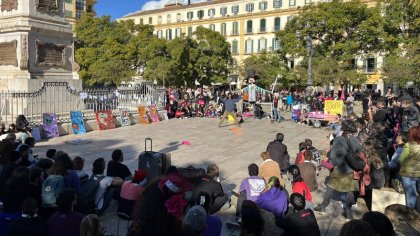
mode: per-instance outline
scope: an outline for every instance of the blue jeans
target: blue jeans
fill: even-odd
[[[404,189],[406,197],[406,206],[410,208],[414,208],[416,203],[416,199],[417,195],[420,191],[420,178],[415,177],[411,177],[401,176],[402,182]]]
[[[352,112],[353,114],[353,106],[349,107],[348,106],[348,111],[347,115],[351,114]]]
[[[280,115],[278,109],[279,108],[274,108],[273,111],[273,115],[274,121],[279,122],[280,122]]]

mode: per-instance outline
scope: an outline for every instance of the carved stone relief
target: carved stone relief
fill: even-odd
[[[1,0],[1,11],[8,11],[17,10],[18,6],[18,0]]]
[[[17,47],[17,40],[12,40],[14,41],[0,43],[0,65],[8,65],[17,66],[17,55],[16,51]]]
[[[36,9],[39,11],[51,14],[59,14],[59,6],[58,1],[60,0],[36,0]]]
[[[36,66],[38,67],[51,68],[62,68],[66,69],[67,64],[66,63],[66,51],[67,45],[62,44],[44,43],[40,41],[36,40]]]
[[[21,53],[20,68],[23,70],[27,70],[28,68],[28,54],[29,56],[28,49],[28,37],[27,35],[23,35],[21,38]]]

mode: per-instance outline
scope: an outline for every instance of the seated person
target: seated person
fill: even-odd
[[[217,212],[224,206],[227,208],[230,207],[230,203],[228,201],[228,195],[224,193],[222,186],[219,181],[219,167],[215,164],[211,164],[207,167],[207,171],[206,175],[202,177],[199,181],[194,187],[192,191],[192,200],[196,203],[200,192],[206,193],[211,197],[211,202],[209,210],[209,214],[213,214]]]
[[[313,208],[312,197],[309,189],[305,182],[303,180],[301,176],[299,168],[295,165],[291,165],[289,168],[289,174],[292,178],[292,187],[293,193],[298,193],[304,196],[306,201],[306,207],[311,209]]]
[[[122,164],[124,157],[123,152],[119,149],[117,149],[113,151],[112,156],[112,160],[108,162],[107,171],[107,176],[114,177],[118,177],[122,179],[123,180],[132,179],[133,177],[130,171],[126,165]]]
[[[49,236],[80,236],[80,228],[81,222],[84,216],[83,214],[73,211],[73,210],[76,205],[77,201],[76,192],[71,189],[67,189],[60,193],[57,199],[58,211],[51,216],[47,221],[49,232]]]
[[[317,190],[318,186],[316,178],[317,174],[317,169],[313,162],[311,161],[312,159],[310,152],[305,152],[304,159],[303,163],[297,164],[297,165],[300,171],[303,180],[307,185],[310,191],[313,192]]]
[[[239,190],[239,195],[238,199],[236,215],[239,216],[240,214],[241,205],[244,200],[248,200],[255,201],[260,194],[265,190],[266,184],[264,178],[258,176],[259,170],[257,165],[253,163],[248,166],[249,177],[246,178],[242,180]]]
[[[84,158],[80,157],[81,156],[76,156],[73,160],[74,169],[81,181],[85,180],[85,179],[89,178],[89,175],[83,170],[84,166],[84,162],[85,162]]]
[[[284,232],[283,236],[284,235],[289,236],[287,235],[294,236],[320,236],[320,230],[316,219],[314,213],[311,209],[305,209],[305,198],[301,194],[297,193],[293,193],[290,197],[290,202],[294,210],[294,212],[290,214],[283,217],[279,224],[280,228],[282,228]]]
[[[280,167],[277,161],[272,160],[269,152],[262,152],[260,156],[263,160],[263,162],[259,167],[259,176],[263,178],[268,182],[271,177],[275,176],[279,179],[281,186],[285,186],[285,182],[282,177]]]
[[[210,201],[210,197],[207,193],[201,192],[200,194],[199,192],[198,202],[195,203],[195,205],[198,205],[203,207],[206,211],[207,218],[206,222],[207,226],[203,233],[203,236],[221,236],[222,222],[220,217],[216,215],[208,215],[209,211],[211,202]]]
[[[105,160],[102,158],[97,158],[93,163],[92,176],[90,177],[99,182],[99,187],[96,193],[95,199],[96,205],[97,210],[99,215],[105,212],[109,205],[115,195],[115,192],[122,186],[123,182],[122,178],[116,177],[110,177],[104,175],[105,165]]]
[[[139,199],[142,193],[147,182],[146,175],[147,177],[147,172],[143,170],[137,170],[139,171],[135,171],[135,174],[132,181],[124,181],[124,182],[121,189],[120,196],[122,198],[128,200],[135,201]]]
[[[258,207],[263,209],[274,214],[277,222],[285,215],[288,209],[288,194],[286,190],[281,186],[278,177],[272,176],[269,180],[265,191],[262,193],[260,195],[255,202]]]
[[[10,224],[5,235],[8,236],[43,236],[48,235],[48,227],[46,221],[42,218],[37,215],[38,207],[37,201],[34,199],[29,197],[22,203],[22,217],[17,219]]]
[[[299,164],[304,162],[304,154],[306,150],[306,146],[305,142],[301,142],[300,144],[299,142],[299,152],[298,152],[296,157],[295,164]]]

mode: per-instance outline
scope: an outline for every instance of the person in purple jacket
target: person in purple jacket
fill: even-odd
[[[266,186],[266,182],[264,178],[258,176],[259,172],[259,167],[254,163],[253,163],[248,166],[248,169],[249,177],[243,179],[240,185],[239,191],[239,195],[236,210],[236,216],[239,216],[242,203],[245,200],[250,200],[254,202],[255,202],[260,194],[264,191]]]
[[[269,181],[266,187],[266,191],[260,194],[255,203],[258,207],[270,212],[274,214],[278,223],[282,217],[287,213],[288,207],[288,194],[286,190],[281,187],[280,182],[278,178],[273,175],[269,180]]]

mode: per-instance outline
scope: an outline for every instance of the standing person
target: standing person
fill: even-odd
[[[289,92],[286,98],[287,102],[286,109],[285,108],[286,112],[289,107],[289,112],[291,112],[292,108],[293,101],[293,97],[291,93],[292,92]]]
[[[346,101],[347,109],[347,115],[349,115],[353,113],[354,101],[355,100],[352,91],[351,93],[350,91],[349,96]]]
[[[358,181],[354,179],[354,175],[353,171],[347,163],[345,158],[350,149],[356,153],[362,150],[362,146],[354,135],[357,131],[355,122],[350,120],[345,120],[342,124],[342,129],[343,133],[342,136],[336,137],[333,142],[333,145],[330,152],[330,160],[334,165],[335,167],[330,176],[330,180],[327,184],[327,189],[324,195],[323,202],[315,208],[315,211],[324,212],[326,207],[328,206],[333,195],[334,191],[344,193],[346,194],[345,204],[343,204],[344,210],[342,215],[347,219],[351,219],[352,217],[351,206],[355,203],[354,192],[359,191],[359,185]]]
[[[224,120],[230,115],[232,116],[234,120],[237,127],[238,127],[239,129],[240,125],[238,122],[238,120],[234,111],[235,107],[235,103],[239,102],[240,98],[234,99],[232,99],[232,94],[230,93],[229,92],[226,99],[222,98],[220,98],[220,101],[223,102],[225,110],[219,123],[218,126],[220,128]]]
[[[279,164],[271,159],[269,152],[265,152],[261,153],[261,155],[262,160],[263,158],[263,163],[260,165],[259,170],[259,176],[265,179],[265,180],[268,184],[269,179],[273,176],[277,177],[280,180],[281,186],[284,186],[285,182],[283,178],[281,173]]]
[[[119,149],[117,149],[113,151],[112,155],[112,159],[108,163],[107,170],[107,174],[105,175],[112,177],[118,177],[122,179],[123,180],[132,179],[133,177],[130,171],[126,165],[122,164],[124,157],[123,152]]]
[[[294,209],[294,212],[290,214],[285,216],[280,222],[280,226],[284,231],[284,236],[320,236],[320,230],[316,219],[314,213],[311,209],[305,208],[305,198],[301,194],[297,193],[293,193],[290,197],[290,202]]]
[[[49,236],[80,236],[80,226],[84,215],[80,213],[73,211],[73,210],[76,205],[77,201],[76,192],[71,189],[67,189],[60,193],[57,199],[58,211],[49,218],[47,222],[49,230]]]
[[[415,207],[417,195],[420,193],[420,130],[420,126],[416,126],[409,129],[409,142],[404,145],[404,148],[400,156],[399,161],[401,165],[400,173],[405,192],[406,198],[406,205],[411,208]]]
[[[273,118],[275,122],[279,123],[281,119],[280,114],[278,108],[279,110],[279,102],[280,102],[279,98],[279,94],[277,93],[274,94],[273,105]]]
[[[276,161],[279,165],[283,174],[286,174],[289,166],[290,164],[289,159],[290,161],[290,157],[287,150],[287,145],[283,144],[284,138],[284,134],[280,133],[276,133],[276,139],[268,144],[266,151],[270,154],[272,160]]]

